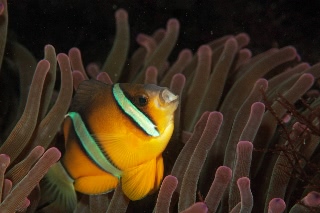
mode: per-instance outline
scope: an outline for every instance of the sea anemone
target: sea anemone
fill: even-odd
[[[120,9],[116,11],[116,34],[114,44],[107,58],[101,67],[96,63],[91,63],[85,69],[79,48],[71,48],[68,55],[61,53],[57,54],[52,45],[47,45],[44,50],[44,59],[37,62],[28,50],[18,43],[7,39],[7,23],[8,17],[6,0],[2,0],[0,6],[0,57],[3,58],[1,77],[1,111],[0,184],[1,212],[63,212],[63,205],[57,200],[49,200],[41,196],[41,179],[52,165],[60,158],[60,152],[64,151],[60,128],[71,101],[73,89],[76,90],[81,81],[91,78],[107,83],[118,82],[153,83],[168,87],[181,97],[181,103],[175,115],[175,130],[168,146],[163,154],[165,161],[165,177],[158,192],[136,202],[129,201],[122,192],[120,184],[113,193],[91,196],[78,194],[78,203],[74,212],[179,212],[314,212],[319,211],[320,200],[319,181],[319,154],[318,143],[320,135],[319,124],[319,86],[317,81],[320,75],[320,63],[312,66],[302,62],[294,47],[274,48],[254,56],[245,47],[249,42],[249,36],[244,33],[225,36],[199,47],[196,53],[184,48],[173,63],[168,58],[176,44],[179,33],[179,22],[175,19],[168,20],[166,28],[155,31],[153,35],[138,34],[137,41],[141,46],[128,58],[130,36],[127,11]],[[57,69],[61,74],[61,80],[55,80]],[[53,87],[60,82],[59,92]]]

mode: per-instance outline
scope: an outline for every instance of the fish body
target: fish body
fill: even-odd
[[[65,153],[58,168],[64,168],[73,183],[75,190],[85,194],[97,194],[106,193],[114,189],[120,181],[124,193],[130,200],[138,200],[157,189],[163,177],[163,164],[162,153],[170,140],[174,127],[174,114],[179,102],[178,97],[165,88],[149,84],[132,84],[120,83],[109,85],[93,80],[88,80],[80,84],[75,95],[70,111],[67,115],[63,127],[65,139]]]

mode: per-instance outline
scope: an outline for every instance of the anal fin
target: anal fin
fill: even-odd
[[[96,176],[88,176],[77,178],[74,183],[74,186],[76,190],[82,193],[92,195],[97,194],[101,194],[109,192],[115,189],[119,181],[119,179],[115,177],[110,174],[106,173],[107,174]]]
[[[162,179],[164,167],[163,166],[163,160],[161,155],[157,158],[149,161],[136,167],[124,172],[121,180],[122,184],[122,189],[125,195],[131,200],[138,200],[153,192],[158,189]]]

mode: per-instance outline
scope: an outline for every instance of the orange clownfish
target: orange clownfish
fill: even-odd
[[[110,85],[94,80],[82,81],[77,90],[70,111],[66,116],[63,128],[65,139],[65,153],[61,161],[52,167],[48,173],[47,180],[54,191],[53,194],[71,210],[76,203],[75,190],[84,194],[99,194],[106,193],[114,189],[120,181],[125,195],[131,200],[138,200],[158,189],[163,176],[164,168],[162,154],[170,139],[174,128],[174,114],[180,99],[166,88],[150,84],[138,84],[118,83]]]

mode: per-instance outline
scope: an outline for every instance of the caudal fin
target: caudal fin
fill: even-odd
[[[50,208],[54,206],[59,207],[59,211],[68,213],[73,211],[76,207],[77,201],[76,193],[74,188],[73,181],[67,173],[60,162],[59,162],[52,166],[46,175],[41,184],[41,199],[43,199],[39,202],[48,207],[43,208]]]

